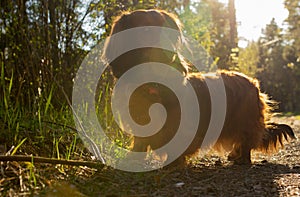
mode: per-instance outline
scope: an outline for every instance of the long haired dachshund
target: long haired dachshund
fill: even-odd
[[[271,123],[270,119],[272,115],[272,105],[265,94],[261,93],[258,81],[243,74],[237,72],[225,71],[219,71],[212,75],[203,75],[199,73],[189,73],[189,65],[178,52],[173,52],[158,48],[154,48],[148,47],[135,49],[127,52],[114,59],[110,59],[116,52],[122,43],[113,41],[109,37],[104,48],[103,56],[108,61],[113,73],[116,78],[120,78],[126,71],[137,65],[148,62],[158,62],[167,64],[181,72],[184,80],[187,80],[192,86],[198,98],[201,115],[197,132],[192,142],[182,155],[174,162],[180,162],[185,161],[185,157],[195,154],[199,149],[206,133],[211,117],[211,100],[207,84],[207,80],[212,82],[222,79],[224,83],[226,92],[227,104],[225,122],[218,140],[212,146],[218,150],[224,150],[230,152],[227,159],[238,164],[251,164],[251,150],[257,150],[266,152],[277,150],[278,146],[283,145],[283,138],[295,138],[294,132],[290,126],[283,124]],[[148,83],[138,87],[131,97],[129,105],[132,118],[139,124],[147,124],[150,120],[148,113],[149,107],[154,103],[161,103],[165,108],[167,112],[166,122],[159,132],[151,136],[143,137],[134,137],[132,150],[138,152],[145,152],[150,145],[152,150],[158,149],[171,140],[175,135],[180,123],[180,118],[181,112],[178,100],[172,91],[163,85],[154,83]],[[179,32],[178,38],[171,38],[172,46],[178,46],[182,37],[182,31],[180,22],[177,17],[165,11],[159,10],[138,10],[131,12],[123,13],[114,21],[110,35],[132,28],[147,26],[156,26],[170,28]]]

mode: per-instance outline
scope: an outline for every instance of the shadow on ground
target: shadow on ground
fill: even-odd
[[[203,166],[197,166],[179,170],[165,170],[143,173],[131,173],[108,169],[95,172],[88,179],[86,175],[70,175],[68,183],[64,182],[58,183],[51,188],[45,191],[46,196],[62,196],[59,194],[66,194],[63,196],[105,196],[109,197],[116,196],[280,196],[281,193],[291,193],[293,188],[290,188],[291,191],[284,191],[288,188],[282,188],[279,183],[281,179],[288,180],[285,178],[290,177],[292,182],[296,178],[299,183],[300,166],[296,166],[292,167],[280,164],[266,163],[257,163],[250,166],[237,166],[228,164]],[[295,182],[294,186],[299,188]],[[291,182],[288,187],[292,187]]]

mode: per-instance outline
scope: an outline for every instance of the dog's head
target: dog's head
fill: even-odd
[[[113,23],[110,35],[107,39],[104,48],[103,57],[112,69],[113,75],[118,79],[125,73],[132,68],[141,64],[155,62],[165,64],[173,68],[182,73],[183,83],[185,74],[187,74],[187,63],[185,63],[178,50],[184,41],[182,34],[181,25],[177,17],[165,11],[154,9],[156,10],[140,10],[124,13],[117,17]],[[172,128],[178,126],[174,122],[179,122],[180,113],[180,109],[173,106],[179,106],[178,100],[173,92],[165,86],[157,83],[146,83],[138,87],[133,93],[130,98],[129,107],[132,118],[138,123],[143,125],[149,123],[150,119],[148,111],[149,107],[154,103],[160,103],[165,106],[168,114],[173,114],[173,116],[168,115],[166,122],[166,126],[171,124]],[[151,47],[138,47],[135,49],[122,53],[122,47],[127,46],[131,41],[136,42],[143,42],[145,38],[154,43],[161,43],[166,44],[168,49],[174,49],[172,50],[166,50],[165,48]],[[129,41],[113,35],[122,35],[122,33],[141,28],[144,32],[138,32],[143,34],[143,36],[139,37],[140,34],[134,35],[133,40]],[[147,31],[152,27],[164,27],[157,30],[164,29],[170,29],[171,31],[176,33],[165,36],[164,33],[159,31],[155,33]],[[164,78],[168,78],[168,73],[162,73],[154,68],[153,73],[147,73],[145,74],[157,75]],[[127,88],[132,84],[123,84],[122,89],[125,93]],[[143,78],[144,74],[137,73],[134,78]],[[168,130],[176,131],[176,129],[169,129]]]
[[[124,13],[117,17],[112,26],[111,33],[105,43],[103,57],[111,67],[115,77],[118,78],[131,68],[142,63],[151,62],[158,62],[170,65],[181,72],[185,74],[187,73],[187,67],[177,51],[182,43],[183,39],[181,28],[181,24],[177,17],[165,11],[159,10],[138,10],[136,11]],[[154,42],[163,42],[173,47],[174,51],[171,51],[160,48],[149,47],[139,48],[121,54],[119,50],[129,42],[121,39],[114,40],[112,36],[118,33],[130,29],[138,27],[144,27],[145,34]],[[149,26],[169,28],[179,33],[175,35],[171,35],[166,39],[162,38],[156,31],[156,34],[146,32]],[[136,35],[134,42],[139,42],[139,35]],[[141,43],[144,40],[140,40]]]

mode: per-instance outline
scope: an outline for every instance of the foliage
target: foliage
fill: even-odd
[[[231,46],[230,39],[230,35],[229,14],[227,6],[224,4],[216,0],[207,0],[206,2],[208,3],[210,10],[211,23],[210,24],[210,36],[213,43],[213,46],[211,52],[211,56],[218,59],[217,60],[218,68],[224,69],[228,69],[231,67],[230,62]]]
[[[290,51],[289,53],[291,47],[289,43],[284,40],[283,30],[279,28],[274,19],[268,24],[263,32],[263,35],[258,42],[260,51],[259,56],[260,60],[258,66],[259,69],[256,74],[260,80],[262,84],[262,88],[272,96],[276,100],[280,102],[280,111],[290,111],[299,110],[298,97],[299,99],[299,78],[295,68],[292,67],[293,62],[290,62],[290,59],[292,59]]]
[[[237,39],[235,15],[235,9],[230,9],[230,5],[227,5],[216,0],[203,0],[199,2],[191,2],[189,6],[184,7],[179,16],[184,25],[184,31],[190,36],[194,39],[198,41],[200,46],[204,48],[208,54],[209,57],[212,58],[213,62],[206,62],[208,68],[203,71],[208,71],[212,70],[217,66],[221,69],[233,69],[236,65],[238,51],[237,46]]]
[[[258,69],[257,68],[259,60],[259,48],[257,43],[255,42],[251,42],[246,48],[240,49],[240,51],[238,59],[238,64],[236,68],[236,70],[245,74],[252,77],[255,77],[255,75]]]
[[[279,111],[288,111],[295,112],[300,111],[300,105],[298,101],[300,97],[300,57],[300,36],[299,38],[300,30],[300,26],[299,22],[300,18],[300,0],[285,0],[285,6],[290,13],[285,21],[286,29],[281,29],[276,23],[274,18],[263,30],[262,35],[258,41],[249,43],[245,49],[241,49],[239,56],[239,61],[237,70],[258,78],[261,83],[263,91],[267,92],[271,97],[273,99],[279,102]]]
[[[298,0],[285,0],[285,4],[284,2],[286,8],[289,12],[288,19],[287,17],[286,21],[288,25],[287,40],[291,43],[289,44],[293,47],[294,53],[294,54],[297,58],[298,66],[299,68],[299,60],[298,58],[300,57],[300,37],[299,39],[300,31],[300,26],[299,22],[300,18],[300,1]]]

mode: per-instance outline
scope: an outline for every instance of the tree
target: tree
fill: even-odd
[[[216,59],[217,60],[218,68],[225,69],[229,69],[234,66],[232,63],[231,55],[232,51],[232,42],[230,38],[234,33],[232,33],[237,31],[229,28],[233,27],[234,25],[230,26],[230,21],[232,21],[235,17],[236,16],[231,16],[231,20],[229,19],[230,17],[229,12],[229,8],[224,4],[216,0],[205,0],[205,2],[209,5],[211,21],[210,31],[210,35],[211,39],[214,43],[212,47],[211,52],[212,57]],[[232,10],[234,5],[231,5]],[[234,15],[234,12],[230,13]]]
[[[78,0],[64,1],[52,0],[46,1],[24,0],[12,1],[2,0],[0,9],[1,17],[0,24],[2,31],[0,32],[1,36],[1,62],[4,66],[3,72],[6,79],[11,79],[13,80],[11,92],[13,101],[18,103],[31,109],[43,97],[48,97],[51,91],[58,106],[64,105],[66,99],[58,85],[63,87],[70,98],[71,97],[72,81],[75,72],[85,54],[84,49],[80,46],[93,39],[92,34],[83,28],[84,21],[92,10],[92,3],[86,6]],[[82,14],[84,10],[86,10],[86,14]],[[5,83],[10,82],[6,80]]]
[[[197,57],[201,56],[201,63],[202,69],[198,71],[210,71],[210,70],[213,65],[210,55],[213,48],[214,43],[211,39],[210,29],[212,22],[211,23],[210,7],[206,2],[202,1],[200,2],[196,2],[192,3],[188,6],[187,6],[180,12],[179,16],[180,20],[183,24],[184,29],[184,33],[195,41],[194,45],[198,45],[198,47],[203,49],[203,51],[196,50],[200,54],[192,54],[197,56]],[[197,71],[199,69],[193,70],[193,67],[191,71]]]
[[[255,42],[250,42],[246,48],[242,49],[241,49],[239,54],[237,68],[236,68],[238,71],[250,76],[254,77],[257,71],[257,69],[259,61],[259,48],[257,43]]]
[[[289,82],[291,84],[293,84],[292,97],[291,104],[294,109],[295,110],[300,111],[300,106],[299,102],[300,94],[300,36],[299,38],[300,32],[300,1],[298,0],[285,0],[284,4],[286,8],[289,12],[288,18],[285,20],[288,26],[288,29],[286,35],[286,39],[287,45],[283,53],[284,57],[287,62],[287,67],[291,69],[293,74]]]
[[[229,16],[230,30],[230,46],[232,49],[237,48],[238,44],[237,32],[236,15],[235,4],[235,0],[229,0],[228,7]]]
[[[234,1],[231,0],[228,6],[216,0],[202,0],[204,1],[196,2],[192,3],[184,9],[180,15],[180,18],[184,25],[185,31],[200,43],[214,60],[214,64],[218,64],[218,68],[225,69],[229,69],[236,66],[236,62],[238,53],[237,46],[237,34]]]
[[[292,46],[295,48],[295,55],[298,57],[300,57],[300,37],[299,39],[300,31],[300,26],[299,22],[300,20],[300,1],[298,0],[285,0],[285,6],[289,12],[288,18],[286,20],[288,27],[287,38]]]
[[[283,36],[282,29],[278,27],[278,26],[273,18],[272,21],[266,27],[263,31],[263,36],[258,40],[259,47],[259,51],[260,57],[258,65],[259,70],[256,74],[260,81],[262,85],[262,89],[272,96],[273,99],[280,102],[279,109],[282,111],[288,111],[293,110],[293,83],[291,83],[293,76],[292,70],[287,66],[288,62],[284,59],[283,55],[285,44],[283,40]]]

